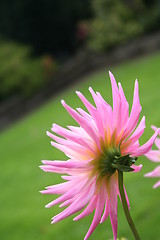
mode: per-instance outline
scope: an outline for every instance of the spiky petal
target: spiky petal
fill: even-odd
[[[160,139],[158,136],[155,140],[155,144],[157,148],[156,150],[151,150],[146,154],[145,155],[148,159],[154,162],[158,163],[159,162],[160,164]],[[147,177],[160,177],[160,165],[158,166],[152,171],[144,175]],[[155,188],[160,187],[160,181],[158,181],[153,187]],[[152,126],[152,128],[155,132],[158,131],[158,128],[154,126]],[[159,133],[160,135],[160,132]]]

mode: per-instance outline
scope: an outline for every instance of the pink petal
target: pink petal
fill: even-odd
[[[117,227],[118,223],[117,214],[117,193],[114,181],[115,181],[112,176],[112,181],[110,181],[110,190],[111,194],[110,192],[109,208],[110,218],[113,231],[114,240],[117,240]]]
[[[62,100],[62,104],[69,113],[77,122],[89,135],[97,144],[97,145],[100,149],[99,141],[99,137],[96,134],[93,127],[92,128],[91,122],[86,120],[86,118],[85,118],[80,115],[73,109],[69,106]]]
[[[138,166],[137,166],[133,164],[131,167],[132,168],[135,170],[132,172],[139,172],[142,168],[143,165],[141,164]]]
[[[85,173],[88,174],[89,170],[88,166],[87,168],[73,168],[57,167],[49,165],[45,165],[44,167],[43,165],[39,167],[41,168],[41,169],[46,172],[50,172],[62,174],[77,174],[77,175]]]
[[[100,93],[98,91],[95,95],[95,93],[91,87],[90,86],[89,90],[92,95],[93,98],[98,110],[98,114],[101,120],[101,125],[103,129],[102,135],[104,138],[104,135],[105,129],[109,128],[111,131],[112,121],[112,110],[111,106],[107,103],[106,102],[102,97]]]
[[[62,195],[48,204],[47,203],[46,208],[49,208],[53,206],[69,199],[74,197],[77,194],[81,192],[81,191],[85,185],[87,181],[87,179],[83,179],[85,180],[81,181],[75,185],[69,190],[67,191]]]
[[[140,113],[142,108],[140,104],[139,97],[138,81],[136,79],[135,84],[134,95],[132,107],[130,116],[128,122],[125,133],[126,136],[130,135],[135,128],[138,122]]]
[[[96,97],[96,102],[95,100],[98,110],[99,110],[99,114],[102,120],[103,132],[103,139],[106,138],[106,132],[107,134],[109,142],[110,140],[110,135],[112,134],[113,126],[112,109],[110,105],[106,103],[106,101],[104,100],[99,92],[97,92],[93,94],[93,91],[90,87],[90,93],[91,91],[93,98],[94,96],[94,100]]]
[[[85,217],[86,216],[87,216],[92,213],[96,206],[97,200],[97,195],[94,195],[90,201],[88,205],[83,211],[72,220],[76,221],[80,219]]]
[[[139,147],[136,151],[132,152],[132,156],[137,156],[137,157],[145,154],[151,149],[156,137],[157,137],[157,136],[159,132],[159,128],[148,141],[143,145]]]
[[[70,206],[60,213],[54,217],[53,218],[52,224],[53,223],[55,223],[79,211],[89,202],[93,195],[95,190],[95,186],[93,183],[89,190],[88,188],[87,190],[82,192],[82,194],[78,197],[77,198]]]
[[[106,187],[105,186],[103,192],[104,190],[105,201],[105,208],[102,216],[101,219],[100,223],[102,223],[106,220],[109,215],[109,195],[106,190]]]
[[[86,148],[86,144],[85,146],[83,146],[74,141],[67,140],[63,138],[61,138],[47,131],[47,135],[57,142],[58,143],[65,146],[66,147],[71,149],[71,151],[73,151],[79,154],[80,152],[81,154],[82,155],[87,157],[87,155],[89,159],[91,155],[92,156],[93,151],[89,150],[91,149]]]
[[[116,81],[112,73],[110,71],[109,73],[111,81],[112,89],[113,107],[113,123],[114,121],[113,126],[115,130],[115,127],[117,131],[117,135],[119,133],[119,129],[121,125],[121,104],[119,92]]]
[[[153,171],[146,174],[145,173],[145,177],[160,177],[160,166],[156,167]]]
[[[130,205],[128,196],[124,185],[124,190],[127,203],[128,207],[128,209],[130,209]]]
[[[55,147],[65,153],[65,155],[69,157],[70,158],[82,160],[88,160],[92,158],[92,155],[86,151],[74,151],[70,148],[65,146],[51,141],[51,145]]]
[[[158,128],[156,126],[152,125],[151,127],[155,132]]]
[[[130,142],[130,144],[134,144],[142,135],[146,126],[145,125],[145,118],[144,115],[141,121],[138,126],[134,132],[128,140],[127,142]]]
[[[156,138],[155,141],[155,143],[159,150],[160,148],[160,138]]]
[[[160,187],[160,181],[158,181],[153,187],[155,188]]]
[[[77,91],[78,92],[76,92],[79,97],[87,109],[89,113],[90,113],[96,124],[97,128],[102,136],[103,136],[104,132],[103,125],[102,126],[102,121],[98,113],[98,111],[83,95],[83,94]]]
[[[73,160],[61,161],[56,160],[52,161],[48,160],[42,160],[42,163],[46,165],[50,165],[55,167],[70,168],[68,169],[73,168],[83,168],[87,166],[89,162],[90,161],[77,161]]]
[[[66,182],[50,186],[49,188],[48,186],[46,190],[41,191],[41,193],[46,194],[63,194],[69,190],[76,184],[79,182],[77,181],[78,182],[73,182],[69,181],[71,182]]]
[[[61,135],[63,137],[79,144],[83,146],[84,147],[85,147],[94,152],[94,147],[92,141],[84,137],[82,137],[82,135],[77,134],[71,131],[61,127],[55,124],[54,124],[52,128],[52,131],[56,133],[57,134]],[[48,133],[47,131],[47,134],[49,137]]]
[[[136,141],[134,144],[129,146],[124,149],[122,149],[121,154],[124,155],[130,154],[132,156],[136,156],[131,153],[135,152],[139,147],[139,141]]]
[[[84,239],[85,240],[87,240],[92,233],[100,222],[101,220],[101,216],[104,208],[105,200],[104,196],[103,191],[100,190],[100,192],[98,194],[97,204],[96,205],[94,217],[91,225]]]
[[[124,94],[123,88],[122,87],[120,83],[118,83],[119,88],[119,92],[121,99],[121,128],[125,128],[125,126],[128,120],[129,116],[129,105]]]
[[[150,160],[154,162],[160,162],[160,150],[151,150],[146,154],[144,155]]]

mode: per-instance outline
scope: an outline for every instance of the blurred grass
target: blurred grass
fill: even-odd
[[[63,126],[76,124],[59,103],[62,98],[73,107],[83,106],[74,92],[76,90],[82,91],[87,98],[93,102],[87,88],[91,85],[95,91],[100,91],[106,100],[111,104],[111,88],[108,73],[108,68],[89,76],[68,89],[62,91],[46,104],[20,121],[10,128],[2,132],[0,136],[0,150],[1,162],[0,185],[1,192],[0,197],[0,212],[1,216],[0,227],[0,239],[5,240],[30,240],[35,239],[44,240],[54,239],[56,240],[83,239],[91,223],[93,215],[87,217],[77,222],[73,222],[71,217],[60,222],[54,225],[50,225],[50,218],[60,211],[58,206],[48,209],[44,208],[45,204],[52,200],[55,196],[46,196],[39,193],[45,186],[54,184],[61,181],[59,175],[42,172],[38,167],[41,163],[41,159],[66,159],[64,154],[50,146],[50,139],[46,136],[45,131],[50,129],[53,122]],[[142,114],[146,116],[146,129],[142,139],[142,143],[148,139],[153,132],[150,128],[151,123],[160,127],[160,110],[159,106],[160,98],[159,90],[160,76],[160,52],[151,56],[131,61],[127,63],[110,68],[117,80],[121,82],[131,107],[132,102],[134,82],[138,77],[140,90],[140,97],[142,108]],[[144,166],[141,173],[130,174],[125,174],[125,183],[131,206],[131,213],[139,231],[142,239],[149,240],[151,239],[158,240],[160,235],[159,221],[160,221],[159,203],[160,195],[160,189],[153,190],[152,186],[156,181],[156,179],[148,179],[143,177],[144,174],[157,166],[143,157],[139,159],[138,163],[143,163]],[[125,237],[129,240],[133,239],[119,202],[118,211],[118,237]],[[100,225],[92,235],[90,239],[112,239],[112,230],[108,219],[104,224]]]

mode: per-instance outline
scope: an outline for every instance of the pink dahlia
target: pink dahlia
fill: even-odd
[[[146,154],[145,155],[148,159],[152,161],[157,163],[160,162],[160,138],[157,137],[155,140],[155,144],[158,149],[156,150],[151,150]],[[147,177],[160,177],[160,165],[158,166],[152,171],[144,175]],[[152,187],[157,188],[155,187],[160,187],[160,181],[159,181]],[[157,127],[153,126],[152,125],[152,129],[156,131],[157,131]]]
[[[49,203],[46,207],[50,207],[56,204],[60,204],[60,207],[67,207],[52,219],[52,223],[56,223],[65,218],[82,210],[73,220],[78,220],[90,214],[95,210],[93,220],[89,229],[84,239],[88,239],[99,223],[103,223],[109,215],[115,240],[117,239],[117,196],[120,195],[120,189],[118,185],[118,172],[127,172],[131,171],[136,172],[140,170],[142,165],[136,166],[134,164],[138,157],[145,154],[150,150],[157,135],[158,129],[153,135],[144,145],[139,146],[139,139],[143,133],[145,128],[145,118],[144,116],[137,127],[141,110],[141,106],[139,101],[138,80],[135,81],[135,85],[132,109],[129,116],[129,106],[124,94],[121,84],[117,84],[113,75],[109,72],[112,86],[113,104],[113,108],[105,101],[99,92],[94,92],[92,88],[88,88],[95,102],[95,107],[78,91],[76,93],[83,103],[88,111],[87,112],[80,108],[73,109],[62,100],[62,105],[80,126],[68,126],[68,129],[62,127],[53,123],[52,130],[53,133],[47,132],[47,135],[53,139],[51,142],[52,145],[65,153],[69,160],[65,161],[54,160],[56,161],[42,160],[43,164],[42,169],[47,172],[52,172],[62,174],[67,174],[62,176],[65,182],[47,187],[42,193],[47,194],[61,194],[58,198]],[[125,191],[128,206],[130,205]],[[122,199],[122,194],[120,198]]]

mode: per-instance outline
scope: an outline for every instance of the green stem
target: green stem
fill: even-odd
[[[137,231],[133,221],[130,214],[127,203],[124,191],[123,182],[123,172],[119,170],[118,171],[118,176],[119,190],[121,198],[122,204],[125,214],[126,217],[129,225],[133,234],[135,238],[135,240],[140,240],[140,238]]]

